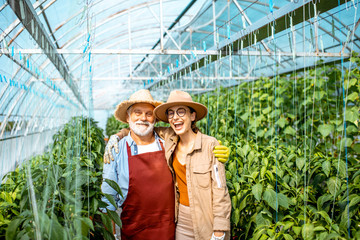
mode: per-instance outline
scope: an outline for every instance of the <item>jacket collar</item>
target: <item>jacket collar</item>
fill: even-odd
[[[198,131],[196,135],[195,143],[194,146],[194,150],[198,150],[201,149],[202,143],[202,135],[200,131]]]

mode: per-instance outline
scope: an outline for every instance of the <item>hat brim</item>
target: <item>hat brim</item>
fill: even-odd
[[[190,107],[195,110],[196,114],[196,118],[195,121],[199,121],[200,120],[206,116],[208,111],[206,107],[202,104],[196,102],[180,101],[178,102],[174,102],[166,103],[162,104],[154,109],[154,113],[157,119],[167,123],[169,122],[166,114],[166,110],[171,107],[175,106],[179,106],[181,105],[185,106]]]
[[[128,108],[137,103],[147,103],[153,105],[155,108],[163,103],[164,102],[157,101],[153,101],[135,100],[133,101],[127,100],[125,101],[124,101],[118,105],[114,113],[115,118],[120,121],[124,123],[128,123],[127,118],[127,112]]]

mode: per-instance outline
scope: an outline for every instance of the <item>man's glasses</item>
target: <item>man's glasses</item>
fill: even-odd
[[[186,112],[186,109],[182,108],[179,108],[176,110],[176,114],[180,117],[181,117],[185,116]],[[172,119],[174,116],[175,115],[175,111],[171,110],[167,110],[166,114],[168,118],[168,119]]]

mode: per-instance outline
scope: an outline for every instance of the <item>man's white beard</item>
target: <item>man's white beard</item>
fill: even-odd
[[[154,123],[151,123],[147,121],[138,121],[134,122],[131,120],[129,120],[129,124],[130,128],[136,135],[141,136],[145,136],[152,132],[154,128],[155,120]],[[147,128],[144,127],[144,125],[147,125]],[[137,125],[139,124],[145,124],[143,125]]]

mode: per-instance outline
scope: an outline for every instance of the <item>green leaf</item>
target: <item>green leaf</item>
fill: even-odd
[[[338,192],[340,190],[341,182],[339,178],[335,177],[330,177],[327,182],[328,188],[330,193],[334,196],[336,192]]]
[[[266,216],[265,218],[261,212],[257,214],[255,220],[256,218],[255,222],[257,226],[257,227],[262,226],[266,226],[272,223],[271,222],[271,221],[266,218]]]
[[[93,228],[92,221],[88,218],[82,218],[78,217],[74,219],[74,227],[77,233],[81,233],[82,236],[87,236],[88,233],[90,228],[94,229]],[[90,223],[86,222],[89,221],[90,221]]]
[[[111,232],[111,233],[107,230],[106,229],[102,229],[102,230],[104,237],[105,240],[115,240],[114,234]]]
[[[285,195],[282,193],[278,193],[277,198],[278,196],[278,204],[283,207],[287,209],[289,208],[289,200],[286,195]]]
[[[298,157],[296,160],[296,165],[299,170],[302,170],[303,166],[304,167],[306,159],[303,157]]]
[[[251,149],[251,147],[247,144],[243,146],[242,149],[243,157],[245,158]]]
[[[247,121],[249,116],[249,113],[247,112],[240,116],[240,117],[243,121]]]
[[[326,96],[326,92],[324,91],[315,91],[315,99],[317,100],[321,100],[324,96],[325,94]]]
[[[12,221],[11,221],[6,230],[6,239],[9,240],[16,239],[17,231],[17,229],[25,219],[24,219],[17,218]]]
[[[331,224],[332,221],[328,214],[324,211],[318,211],[320,212],[316,212],[323,217],[329,225],[330,224]]]
[[[109,186],[113,188],[117,193],[121,195],[122,198],[123,196],[122,192],[119,186],[115,181],[108,179],[104,179],[104,180],[108,185],[109,183]]]
[[[340,146],[339,146],[342,151],[345,147],[345,146],[347,147],[351,147],[353,140],[350,138],[343,138],[340,143]]]
[[[104,193],[103,192],[104,195],[114,207],[116,210],[118,207],[112,195]]]
[[[331,162],[327,160],[323,162],[322,165],[322,169],[326,175],[328,178],[331,170]]]
[[[233,209],[236,209],[237,207],[237,196],[235,195],[233,196],[232,197],[232,201],[231,199]]]
[[[357,143],[353,145],[352,148],[358,155],[360,152],[360,143]]]
[[[322,226],[318,226],[314,228],[314,231],[326,231],[326,229]]]
[[[94,227],[92,221],[89,219],[91,218],[83,217],[82,216],[81,220],[88,228],[94,230]]]
[[[287,234],[283,234],[284,239],[287,240],[293,240],[293,237],[291,235]]]
[[[240,184],[237,182],[236,181],[233,185],[236,193],[239,193],[240,189]]]
[[[287,126],[284,131],[284,133],[290,135],[295,136],[296,135],[296,131],[293,127],[289,126]]]
[[[348,86],[349,87],[356,85],[356,84],[358,81],[358,79],[354,78],[352,78],[349,83]]]
[[[321,196],[317,199],[317,208],[318,210],[322,210],[323,208],[324,203],[325,203],[333,199],[333,196],[329,194],[325,194]]]
[[[239,209],[235,209],[234,213],[233,214],[233,220],[235,225],[237,225],[239,223],[240,217],[240,210]]]
[[[298,236],[300,233],[302,228],[301,227],[293,226],[292,228],[296,235]]]
[[[277,205],[276,192],[274,190],[267,188],[264,193],[263,198],[268,204],[271,207],[275,210],[277,210]]]
[[[261,183],[259,183],[253,186],[252,187],[252,192],[255,198],[259,201],[261,200],[261,198],[263,187]]]
[[[111,232],[113,232],[113,228],[111,220],[109,216],[109,215],[102,213],[101,212],[101,216],[102,222],[107,229],[108,230]]]
[[[261,229],[256,229],[255,233],[253,235],[252,239],[255,240],[259,240],[268,239],[268,236],[266,234],[266,229],[264,228],[259,228]]]
[[[267,99],[269,95],[266,93],[265,93],[261,95],[259,99],[261,101],[266,100]]]
[[[51,231],[50,235],[53,237],[50,239],[55,239],[55,240],[59,239],[60,240],[67,239],[67,235],[64,228],[57,220],[58,219],[51,219]]]
[[[264,113],[265,115],[270,113],[272,109],[271,107],[268,107],[262,110],[263,115]]]
[[[288,222],[290,221],[286,222],[285,221],[284,231],[288,230],[288,229],[294,225],[294,222]]]
[[[334,164],[338,172],[341,177],[346,177],[346,163],[344,161],[340,160],[336,162],[334,162]]]
[[[305,240],[310,240],[314,239],[314,225],[312,224],[304,224],[302,230],[302,236],[304,239]]]
[[[347,96],[347,100],[354,101],[359,97],[359,94],[356,92],[355,92],[351,93],[351,94]]]
[[[331,124],[323,124],[318,127],[318,132],[320,132],[323,137],[327,137],[334,129],[334,126]]]
[[[352,199],[351,200],[349,205],[350,209],[352,206],[358,205],[356,204],[360,203],[360,196],[356,196]]]
[[[353,125],[349,125],[351,126],[347,126],[346,130],[347,134],[352,133],[358,133],[358,131],[359,131],[357,127]]]
[[[359,115],[358,110],[351,108],[353,109],[346,109],[345,114],[346,121],[348,121],[354,123],[359,119]]]
[[[280,97],[276,99],[275,103],[276,107],[279,107],[281,103],[282,104],[284,101],[285,100],[281,97]]]
[[[115,211],[107,210],[107,212],[112,220],[121,228],[122,226],[121,220],[117,212]]]
[[[336,224],[331,225],[331,227],[337,232],[339,232],[339,226]]]
[[[284,128],[287,123],[287,122],[286,118],[282,117],[277,121],[277,123],[280,128]]]

